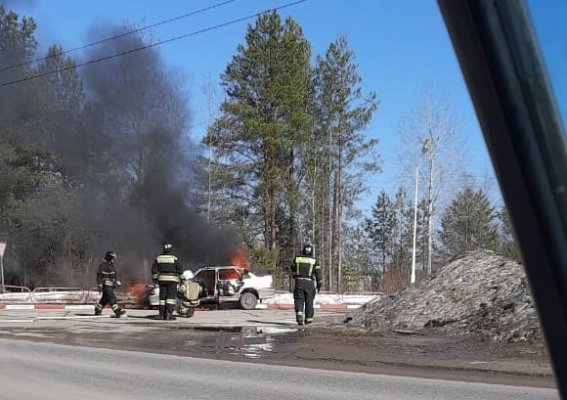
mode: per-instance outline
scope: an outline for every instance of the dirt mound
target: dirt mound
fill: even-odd
[[[451,335],[471,335],[499,342],[516,342],[521,341],[540,342],[542,338],[537,317],[523,268],[520,264],[492,252],[478,251],[468,253],[461,258],[452,261],[444,267],[431,279],[392,295],[375,300],[348,314],[345,319],[346,326],[374,331],[408,330],[412,331],[427,330],[438,330]]]

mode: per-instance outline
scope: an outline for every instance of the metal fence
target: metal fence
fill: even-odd
[[[24,286],[4,285],[4,287],[0,287],[0,304],[55,304],[78,304],[91,303],[97,300],[99,296],[97,289],[86,289],[78,287],[37,287],[32,290]]]

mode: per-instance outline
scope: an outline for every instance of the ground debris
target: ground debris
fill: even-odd
[[[399,330],[418,331],[432,331],[452,335],[473,335],[479,338],[496,342],[532,342],[541,343],[542,336],[523,268],[521,264],[489,251],[475,251],[467,253],[460,258],[451,261],[430,279],[396,293],[370,302],[346,315],[343,321],[344,326],[378,332]]]

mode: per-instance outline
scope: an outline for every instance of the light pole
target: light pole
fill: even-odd
[[[412,260],[410,282],[410,284],[414,285],[416,278],[416,251],[417,229],[417,217],[418,195],[419,168],[421,162],[421,157],[418,163],[416,168],[415,183],[414,208],[413,234]]]
[[[418,163],[416,167],[415,183],[414,206],[413,236],[412,259],[411,271],[410,280],[410,284],[414,284],[416,280],[416,253],[417,231],[417,224],[418,202],[418,192],[419,170],[422,160],[421,156]],[[422,155],[430,151],[432,140],[431,138],[427,138],[424,142],[422,149]]]

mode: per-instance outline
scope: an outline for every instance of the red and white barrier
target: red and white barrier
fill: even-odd
[[[324,311],[329,311],[344,312],[348,310],[348,309],[352,309],[360,307],[360,305],[338,304],[315,304],[313,308]],[[256,306],[256,309],[279,310],[294,310],[294,304],[260,304]]]
[[[85,290],[77,288],[37,288],[32,291],[25,287],[13,286],[6,286],[4,293],[0,293],[0,310],[93,310],[94,306],[100,295],[94,290]],[[347,310],[357,308],[369,301],[379,298],[384,294],[380,293],[348,293],[342,294],[322,293],[316,295],[314,308],[319,310],[326,311],[346,312]],[[277,292],[275,296],[257,305],[255,309],[278,310],[294,310],[293,294],[289,292]],[[138,308],[134,302],[119,299],[119,304],[125,308]]]
[[[348,310],[357,308],[370,301],[381,297],[383,293],[370,293],[360,294],[356,293],[342,294],[323,293],[316,296],[315,301],[314,308],[323,311],[333,311],[344,312]],[[293,294],[288,292],[278,292],[275,297],[265,300],[262,304],[258,304],[257,309],[280,310],[294,310]]]
[[[56,304],[0,304],[0,310],[90,310],[90,311],[94,310],[94,304],[76,304],[72,305]]]

